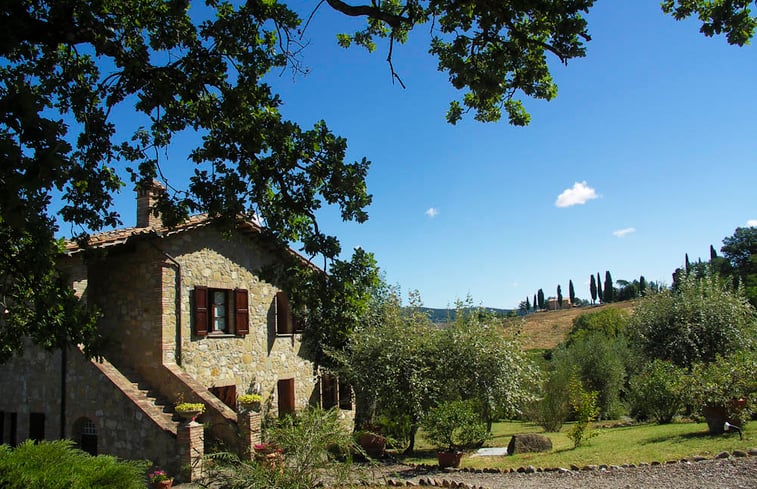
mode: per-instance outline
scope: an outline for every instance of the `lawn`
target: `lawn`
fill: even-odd
[[[516,468],[532,465],[536,467],[569,467],[573,465],[617,465],[657,461],[662,462],[681,459],[697,455],[709,457],[724,451],[744,450],[757,446],[757,423],[753,422],[745,427],[742,441],[736,432],[713,436],[709,435],[706,423],[682,422],[665,425],[647,424],[611,427],[610,423],[593,429],[598,434],[575,449],[567,434],[571,425],[567,423],[559,433],[544,433],[541,427],[532,423],[520,422],[503,422],[494,424],[492,438],[484,445],[488,447],[507,446],[512,435],[526,433],[543,433],[551,439],[554,449],[550,452],[498,457],[474,456],[475,450],[465,454],[461,467],[478,468]],[[435,451],[423,440],[422,433],[416,446],[418,452],[412,457],[402,458],[405,462],[419,464],[436,464]]]

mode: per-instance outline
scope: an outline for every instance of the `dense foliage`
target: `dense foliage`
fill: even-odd
[[[690,368],[697,363],[711,363],[718,355],[725,356],[738,351],[752,348],[757,340],[757,327],[754,310],[744,297],[741,289],[735,289],[717,275],[709,273],[699,279],[692,274],[684,277],[676,291],[664,290],[643,299],[634,311],[629,327],[634,343],[646,357],[673,361],[675,365]]]
[[[340,365],[338,373],[355,387],[358,428],[377,425],[379,419],[391,420],[395,426],[408,422],[407,451],[413,451],[415,437],[421,421],[430,409],[445,401],[473,401],[477,415],[490,427],[492,422],[502,416],[515,416],[531,397],[531,387],[535,382],[536,371],[516,340],[507,338],[495,319],[463,302],[458,303],[454,322],[442,328],[432,325],[422,310],[418,293],[411,294],[411,308],[402,308],[396,291],[381,288],[374,298],[371,309],[362,326],[355,330],[345,350],[331,352]]]
[[[422,422],[424,437],[440,450],[453,451],[457,449],[482,443],[487,438],[487,427],[474,408],[474,403],[470,401],[450,401],[443,402],[431,409],[424,416]]]
[[[630,360],[630,354],[625,337],[610,337],[600,332],[590,332],[581,335],[571,342],[563,345],[553,352],[552,368],[564,372],[572,372],[587,390],[595,393],[600,414],[604,418],[614,419],[623,413],[623,407],[621,403],[621,392],[625,385],[628,374],[628,364]]]
[[[324,411],[316,408],[311,408],[297,413],[296,417],[288,416],[266,429],[266,443],[282,450],[285,462],[275,468],[257,461],[241,460],[233,454],[223,452],[210,455],[207,460],[204,483],[211,487],[218,487],[226,489],[312,489],[323,486],[325,481],[340,487],[353,477],[355,468],[351,463],[351,455],[356,448],[352,440],[352,435],[340,418],[337,410]]]
[[[631,411],[636,417],[653,419],[660,424],[670,423],[673,419],[682,409],[690,398],[689,386],[692,380],[687,374],[686,370],[666,361],[656,359],[646,365],[641,372],[630,379],[630,396]]]
[[[26,489],[30,488],[51,489],[143,489],[146,484],[148,463],[135,461],[129,462],[120,461],[113,457],[101,455],[94,457],[75,448],[73,442],[67,440],[35,442],[28,440],[14,448],[0,444],[0,487],[7,489]]]

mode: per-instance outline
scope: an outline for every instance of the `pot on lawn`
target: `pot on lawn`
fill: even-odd
[[[455,450],[456,451],[438,451],[437,453],[438,463],[440,468],[455,467],[459,467],[461,463],[463,452]]]

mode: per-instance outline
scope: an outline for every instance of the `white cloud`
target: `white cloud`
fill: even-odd
[[[429,217],[429,218],[433,218],[437,216],[439,212],[437,208],[431,207],[425,211],[425,215]]]
[[[751,219],[749,220],[746,223],[748,227],[757,227],[757,219]]]
[[[612,234],[618,238],[622,238],[629,234],[636,232],[636,229],[632,227],[628,227],[630,228],[626,228],[614,231]]]
[[[556,206],[562,208],[586,203],[589,200],[598,198],[596,191],[592,188],[588,186],[586,181],[575,182],[572,188],[564,190],[558,197],[555,203]]]

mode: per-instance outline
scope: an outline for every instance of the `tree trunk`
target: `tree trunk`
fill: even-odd
[[[405,455],[409,455],[413,454],[416,435],[418,430],[418,426],[416,423],[412,423],[410,428],[409,441],[408,446],[403,453]]]

